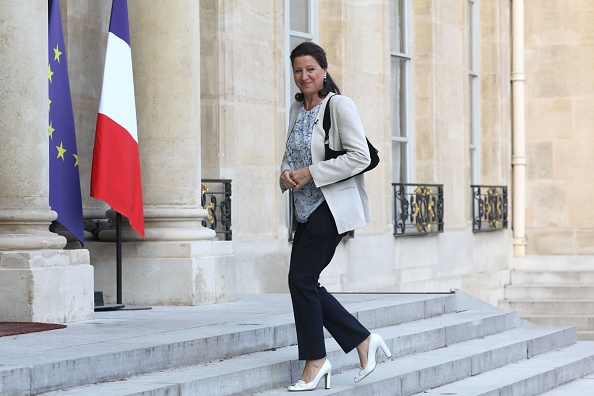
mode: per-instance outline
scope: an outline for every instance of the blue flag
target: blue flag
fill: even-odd
[[[58,213],[57,221],[61,224],[82,243],[84,242],[83,214],[74,121],[69,83],[59,0],[49,0],[48,70],[49,98],[48,102],[49,118],[48,132],[49,138],[49,206]]]

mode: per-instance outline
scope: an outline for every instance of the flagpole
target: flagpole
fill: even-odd
[[[116,212],[116,275],[117,291],[116,289],[117,297],[117,304],[123,304],[122,301],[122,253],[121,251],[122,247],[121,224],[121,213]]]

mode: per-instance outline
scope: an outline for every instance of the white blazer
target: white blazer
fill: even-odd
[[[338,232],[343,233],[365,226],[370,220],[369,201],[365,186],[364,174],[360,174],[344,181],[344,179],[360,172],[368,166],[371,160],[363,126],[353,100],[346,96],[338,95],[332,99],[330,106],[330,114],[332,125],[329,132],[330,148],[337,151],[346,150],[346,154],[330,160],[325,160],[323,119],[328,99],[335,94],[331,92],[323,101],[313,128],[311,144],[312,164],[309,168],[315,184],[322,192],[335,220]],[[304,102],[295,102],[291,105],[288,132],[288,136],[292,131],[300,108]],[[285,151],[280,171],[291,170]],[[281,184],[281,189],[283,193],[287,189]]]

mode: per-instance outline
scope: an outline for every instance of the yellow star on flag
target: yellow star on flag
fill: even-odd
[[[58,150],[58,154],[57,158],[62,158],[63,162],[64,160],[64,154],[67,150],[63,148],[62,142],[61,141],[60,146],[56,146],[57,150]]]
[[[53,133],[55,130],[52,125],[52,121],[50,121],[50,126],[49,124],[48,129],[49,137],[52,138],[53,138]]]
[[[73,154],[73,155],[75,159],[75,163],[74,165],[75,167],[78,166],[78,156],[77,154]]]
[[[54,60],[57,60],[59,64],[60,62],[60,55],[62,55],[62,51],[61,53],[58,48],[59,48],[58,44],[57,43],[56,48],[53,48],[55,55]]]
[[[51,67],[49,63],[48,66],[48,77],[51,84],[52,80],[52,75],[55,74],[51,71]]]
[[[50,111],[50,106],[52,102],[51,99],[48,99],[48,111]]]

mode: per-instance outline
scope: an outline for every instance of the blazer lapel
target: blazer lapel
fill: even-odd
[[[312,134],[311,144],[312,162],[317,163],[325,160],[324,140],[325,132],[323,128],[323,120],[325,111],[330,111],[327,107],[328,101],[331,96],[335,95],[335,93],[329,93],[323,101],[323,103],[319,110],[313,129]]]

